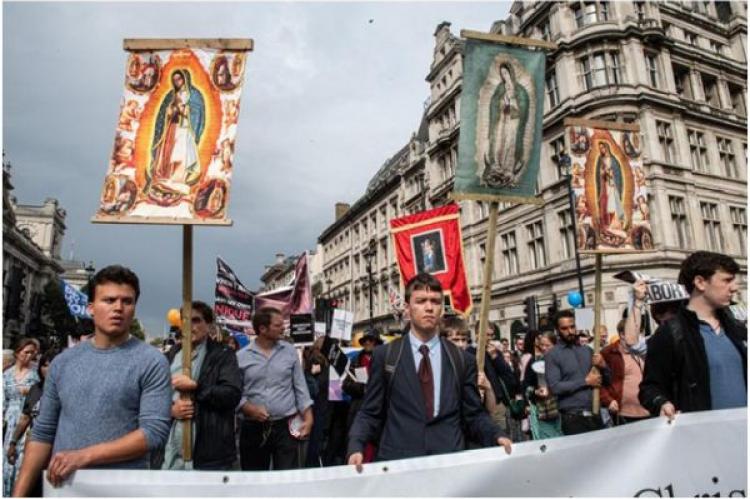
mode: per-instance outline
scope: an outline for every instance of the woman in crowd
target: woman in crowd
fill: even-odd
[[[15,364],[3,373],[3,390],[4,400],[3,409],[4,441],[3,449],[6,456],[13,437],[17,423],[21,415],[24,402],[32,387],[41,380],[37,372],[31,364],[39,352],[39,344],[37,340],[30,338],[22,338],[14,350]],[[25,440],[25,434],[14,444],[18,450],[16,459],[13,465],[6,459],[3,465],[3,496],[10,496],[15,480],[15,476],[21,465]]]
[[[18,462],[18,443],[23,437],[30,426],[32,426],[39,413],[39,406],[43,392],[44,384],[51,363],[58,351],[50,350],[41,356],[38,366],[37,371],[40,381],[32,386],[22,408],[22,412],[17,422],[9,443],[6,455],[8,463],[14,465]],[[42,497],[42,483],[40,479],[32,492],[31,496],[36,497]],[[23,447],[19,450],[23,453]]]
[[[528,363],[524,376],[523,388],[529,402],[529,421],[531,433],[534,440],[557,437],[562,435],[560,417],[555,396],[551,394],[545,383],[540,383],[542,376],[538,376],[536,371],[532,367],[536,361],[543,360],[543,356],[554,347],[557,337],[555,331],[545,331],[538,336],[538,353],[533,360]]]

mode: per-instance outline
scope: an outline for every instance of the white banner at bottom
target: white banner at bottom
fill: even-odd
[[[350,466],[269,472],[238,472],[94,470],[80,470],[59,489],[44,483],[44,496],[246,496],[327,497],[346,496],[630,496],[638,497],[721,496],[747,496],[747,408],[678,415],[674,423],[669,424],[662,418],[580,435],[515,444],[510,457],[500,448],[482,449],[443,455],[367,464],[360,475]]]

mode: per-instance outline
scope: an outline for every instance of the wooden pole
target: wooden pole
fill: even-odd
[[[478,372],[484,372],[484,363],[486,352],[488,318],[491,299],[492,273],[494,262],[494,250],[497,228],[497,223],[498,209],[499,205],[497,201],[493,201],[489,203],[489,214],[485,247],[485,257],[479,325],[478,343],[476,355]]]
[[[193,257],[192,250],[192,225],[183,225],[183,243],[182,296],[183,300],[182,309],[182,373],[191,378],[192,348],[192,279],[192,261]],[[183,461],[187,463],[192,461],[192,419],[185,419],[183,422]],[[188,400],[192,398],[189,393],[183,393],[181,397]]]
[[[594,354],[600,353],[600,344],[601,304],[602,280],[602,254],[598,252],[595,256],[595,284],[594,307]],[[600,389],[594,387],[592,401],[592,411],[595,416],[599,414],[600,406]]]

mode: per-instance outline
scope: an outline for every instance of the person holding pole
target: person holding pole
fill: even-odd
[[[212,308],[202,301],[193,301],[191,309],[191,339],[192,345],[191,376],[182,375],[182,358],[180,346],[170,349],[166,355],[170,362],[174,392],[171,412],[174,420],[164,452],[164,460],[160,467],[171,470],[189,469],[182,453],[183,439],[182,432],[184,420],[191,420],[193,425],[192,460],[194,470],[231,470],[236,458],[235,427],[235,409],[241,397],[242,379],[235,353],[230,347],[214,340],[210,337],[214,324],[214,314]]]
[[[349,432],[348,463],[362,471],[363,451],[366,442],[380,439],[376,460],[389,460],[461,451],[466,447],[463,426],[485,446],[500,445],[510,455],[512,442],[500,428],[494,425],[482,405],[476,383],[477,377],[476,363],[446,339],[438,337],[443,309],[443,292],[440,282],[431,274],[419,273],[408,282],[405,288],[405,309],[410,318],[410,329],[403,337],[375,349],[363,403]]]
[[[301,468],[305,464],[304,444],[312,429],[313,423],[312,400],[309,394],[302,367],[294,346],[282,340],[284,321],[281,312],[271,307],[261,307],[254,315],[252,321],[257,338],[237,353],[237,360],[243,376],[243,390],[238,409],[241,413],[240,444],[240,462],[242,470],[267,471],[273,462],[273,470],[283,470]],[[301,415],[302,421],[297,429],[294,424],[297,415]]]
[[[119,265],[104,267],[93,278],[88,310],[93,319],[95,331],[93,339],[61,353],[52,361],[40,404],[40,413],[33,426],[24,461],[13,492],[13,496],[27,496],[43,469],[47,466],[47,477],[53,486],[58,486],[76,470],[86,468],[147,469],[149,461],[149,452],[164,445],[169,434],[171,395],[169,364],[159,351],[129,334],[139,294],[139,280],[132,271]]]
[[[745,325],[734,319],[727,308],[738,289],[736,277],[741,268],[731,257],[718,253],[699,251],[692,254],[682,263],[678,280],[690,294],[687,306],[680,307],[675,318],[661,325],[648,341],[648,352],[639,393],[640,403],[654,415],[666,416],[671,422],[678,411],[703,411],[747,406],[747,330]]]
[[[564,435],[572,435],[600,429],[603,427],[600,414],[593,414],[592,410],[593,387],[609,386],[609,370],[600,353],[594,354],[590,348],[577,344],[576,337],[575,315],[572,310],[561,310],[555,318],[555,325],[560,340],[557,345],[544,355],[545,376],[549,390],[558,400],[558,406],[561,417],[561,427]]]

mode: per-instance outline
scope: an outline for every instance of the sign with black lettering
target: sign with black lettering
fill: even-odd
[[[313,319],[312,314],[292,314],[290,318],[290,328],[292,341],[295,345],[300,346],[311,345],[314,340],[314,336]]]
[[[690,299],[685,287],[681,285],[662,280],[650,280],[647,284],[647,304],[675,301]]]

